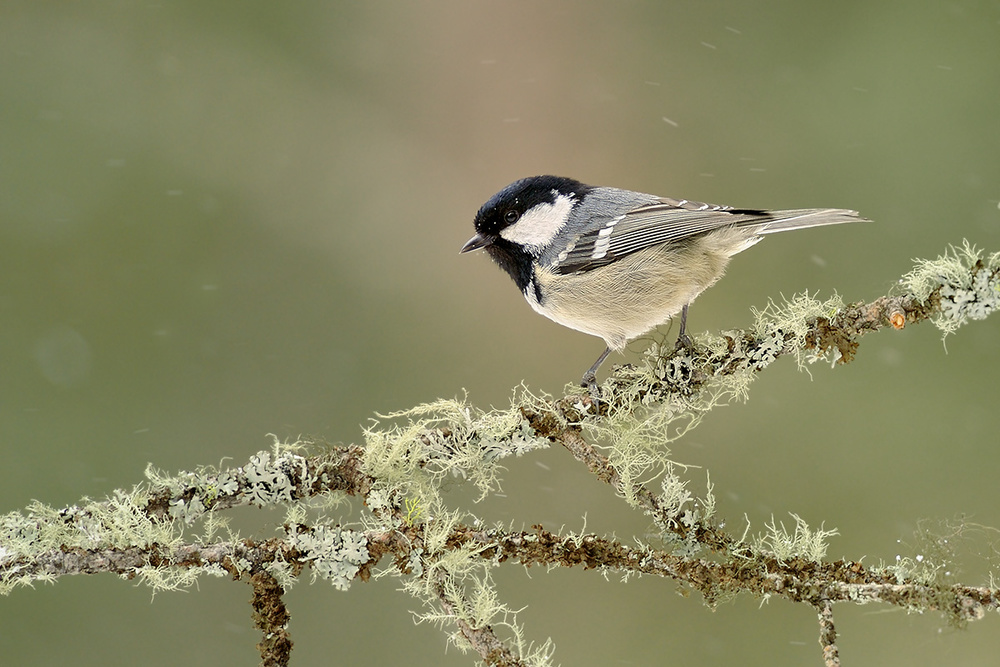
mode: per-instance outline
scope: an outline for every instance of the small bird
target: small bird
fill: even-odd
[[[630,341],[681,313],[679,345],[691,346],[685,330],[688,305],[722,276],[730,258],[760,241],[767,234],[817,226],[866,221],[855,211],[840,209],[797,209],[776,211],[734,208],[607,187],[593,187],[569,178],[547,175],[518,179],[491,197],[479,210],[474,221],[476,234],[460,249],[463,253],[483,248],[509,274],[534,310],[562,325],[602,338],[607,347],[580,381],[596,397],[596,372],[612,350],[619,351]]]

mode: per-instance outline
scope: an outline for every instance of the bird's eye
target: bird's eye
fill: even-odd
[[[504,215],[504,219],[508,224],[512,224],[517,221],[519,217],[519,213],[515,210],[508,210]]]

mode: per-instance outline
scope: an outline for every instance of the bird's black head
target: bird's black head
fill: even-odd
[[[517,222],[527,211],[540,204],[553,204],[558,195],[580,197],[591,188],[575,180],[557,176],[546,175],[524,178],[510,184],[491,197],[479,210],[474,221],[476,232],[483,237],[494,240],[502,230]]]
[[[573,202],[583,196],[591,188],[575,180],[556,176],[536,176],[519,180],[507,186],[488,200],[477,213],[474,223],[477,233],[462,248],[462,253],[483,248],[500,267],[509,274],[523,293],[532,286],[533,270],[533,259],[565,223]],[[515,227],[523,219],[524,224]]]

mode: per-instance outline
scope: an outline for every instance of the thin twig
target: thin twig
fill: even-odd
[[[262,633],[262,638],[257,647],[261,655],[261,667],[286,667],[289,663],[292,642],[287,631],[287,627],[290,617],[283,599],[284,590],[273,576],[262,570],[252,576],[250,580],[253,590],[251,603],[253,610],[252,617],[256,626]]]
[[[467,620],[468,614],[458,606],[467,606],[464,598],[456,599],[461,594],[454,590],[449,594],[444,585],[442,576],[434,585],[434,590],[441,608],[453,621],[457,627],[460,634],[483,659],[487,665],[498,667],[527,667],[527,663],[517,657],[514,653],[497,635],[491,625],[475,627]]]
[[[839,655],[839,649],[836,643],[837,638],[837,634],[834,621],[832,608],[833,604],[830,600],[825,600],[820,604],[818,616],[820,628],[819,642],[822,648],[824,663],[826,667],[840,667],[841,663]]]

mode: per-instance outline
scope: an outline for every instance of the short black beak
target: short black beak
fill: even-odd
[[[489,245],[494,241],[490,238],[477,233],[461,248],[460,253],[464,253],[480,249]]]

